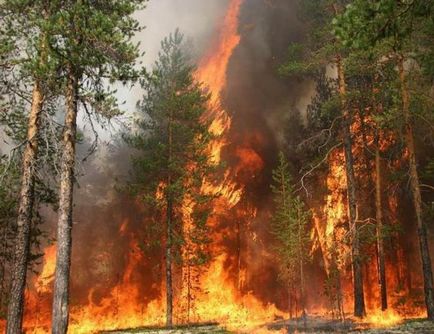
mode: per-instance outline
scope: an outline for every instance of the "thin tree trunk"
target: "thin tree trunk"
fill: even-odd
[[[172,274],[172,250],[173,218],[173,198],[171,186],[172,184],[171,174],[169,170],[169,174],[167,182],[168,191],[167,206],[166,219],[167,217],[166,246],[166,327],[172,327],[173,323],[173,297]],[[169,117],[168,132],[168,136],[169,154],[168,161],[169,169],[171,168],[172,156],[173,135],[172,132],[172,117],[171,113]]]
[[[290,283],[288,283],[288,302],[289,314],[289,318],[291,321],[293,317],[292,310],[292,295],[291,297],[292,292],[292,288]]]
[[[360,243],[356,220],[357,218],[357,206],[356,183],[354,168],[354,162],[352,150],[351,125],[351,117],[346,105],[346,88],[344,72],[341,57],[337,56],[337,65],[339,92],[341,99],[343,115],[343,136],[345,156],[346,178],[347,176],[348,211],[349,225],[351,236],[352,267],[353,271],[354,299],[354,315],[357,317],[364,317],[366,313],[365,309],[363,281],[362,264],[360,254]]]
[[[241,227],[240,220],[237,219],[237,223],[236,221],[237,227],[237,247],[236,251],[237,261],[237,281],[238,291],[242,292],[241,291],[242,287],[241,283]]]
[[[405,123],[405,135],[404,135],[409,156],[409,163],[410,185],[416,217],[422,266],[424,283],[425,300],[427,311],[427,315],[429,319],[434,320],[434,299],[433,276],[429,249],[429,245],[427,233],[427,228],[422,215],[422,201],[419,182],[419,178],[417,168],[417,163],[413,131],[410,115],[410,98],[406,80],[406,76],[404,66],[404,58],[400,55],[398,63],[399,76],[401,85],[402,101],[402,105]]]
[[[336,292],[337,294],[336,299],[339,316],[340,320],[344,322],[345,320],[345,316],[343,296],[342,290],[341,275],[338,265],[337,253],[334,247],[331,251],[331,269],[329,273],[330,277],[335,281],[336,287]],[[336,245],[336,235],[334,230],[332,235],[333,239],[333,245]]]
[[[376,127],[374,140],[375,148],[375,167],[376,171],[375,176],[375,198],[376,218],[377,260],[379,282],[380,294],[381,308],[384,312],[388,307],[387,292],[387,279],[386,275],[385,252],[384,247],[383,224],[382,183],[382,168],[380,150],[380,130]],[[376,75],[374,81],[373,94],[374,98],[373,100],[377,115],[381,113],[382,107],[376,100],[375,96],[377,91],[376,83],[378,79]]]
[[[341,280],[340,270],[337,267],[337,283],[336,281],[337,287],[337,300],[339,316],[341,321],[344,322],[345,322],[345,315],[343,299],[342,287]]]
[[[187,268],[187,275],[186,279],[187,283],[187,323],[189,326],[190,322],[190,316],[192,297],[192,274],[191,269],[192,271],[191,254],[192,253],[191,246],[191,228],[190,223],[187,223],[187,232],[186,245],[185,243],[186,249],[186,259],[184,259],[184,265],[186,262]],[[184,272],[184,268],[183,266],[183,270]]]
[[[381,308],[384,312],[388,307],[387,294],[387,287],[385,261],[384,241],[383,230],[382,196],[381,169],[381,161],[379,143],[379,134],[377,133],[375,137],[375,166],[376,170],[375,183],[376,196],[375,194],[376,212],[376,222],[377,220],[376,230],[378,265],[379,285],[380,289],[381,303]]]
[[[306,327],[306,307],[305,302],[306,304],[305,295],[305,280],[304,276],[303,255],[303,244],[302,231],[302,227],[300,219],[299,218],[298,224],[298,229],[299,255],[298,253],[299,259],[299,263],[300,285],[300,302],[302,310],[302,315],[304,323],[304,327]],[[300,217],[301,214],[299,210],[298,215]]]
[[[68,328],[69,312],[69,287],[71,256],[71,250],[72,240],[71,236],[72,224],[73,198],[73,187],[75,160],[75,152],[76,130],[77,105],[78,76],[70,66],[68,70],[68,78],[66,90],[66,108],[65,123],[62,142],[63,153],[61,163],[60,185],[59,196],[59,208],[57,238],[57,244],[56,263],[53,302],[52,329],[52,334],[65,334]]]
[[[167,237],[166,248],[166,303],[167,307],[166,312],[166,327],[172,327],[173,323],[173,298],[172,275],[172,252],[171,254],[172,246],[172,215],[173,207],[172,200],[169,200],[167,206],[167,232],[166,239]]]
[[[31,108],[28,122],[27,139],[22,159],[22,174],[18,213],[17,222],[17,234],[15,242],[14,262],[11,275],[12,280],[9,298],[6,334],[22,334],[22,329],[23,308],[24,300],[24,292],[26,281],[30,236],[34,198],[34,189],[36,162],[38,154],[38,137],[40,130],[40,121],[44,97],[41,87],[41,83],[36,79],[33,90]]]
[[[187,266],[187,275],[188,275],[187,279],[188,283],[187,290],[187,323],[189,326],[190,322],[190,313],[192,297],[191,294],[192,285],[191,278],[191,271],[190,258],[188,258]]]

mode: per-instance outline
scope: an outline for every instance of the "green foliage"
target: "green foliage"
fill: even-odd
[[[305,46],[297,43],[293,43],[288,48],[287,57],[288,61],[280,66],[278,70],[278,73],[283,76],[304,75],[313,74],[317,71],[318,67],[318,62],[313,59],[310,62],[306,61],[307,58]]]
[[[432,13],[434,2],[430,0],[401,1],[389,0],[373,0],[375,1],[353,0],[346,8],[343,14],[336,17],[333,22],[335,35],[339,37],[346,46],[357,48],[364,48],[371,47],[379,41],[390,40],[391,46],[396,50],[400,50],[404,47],[408,37],[414,32],[415,27],[417,27],[420,19],[429,18]]]
[[[307,246],[309,241],[309,237],[307,227],[310,217],[310,212],[306,210],[303,201],[295,193],[292,184],[292,180],[286,158],[280,152],[278,166],[272,171],[273,183],[271,187],[274,197],[275,209],[272,220],[272,232],[276,240],[277,244],[276,250],[279,257],[280,277],[284,282],[293,283],[298,281],[300,273],[300,264],[305,263],[308,258],[308,254]]]

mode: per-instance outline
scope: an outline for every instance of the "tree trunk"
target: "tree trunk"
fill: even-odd
[[[189,326],[190,322],[190,313],[191,309],[192,295],[191,296],[192,291],[191,272],[190,255],[188,256],[187,265],[187,309],[187,323]]]
[[[374,138],[375,150],[375,197],[376,219],[377,262],[380,294],[381,308],[384,312],[388,307],[387,294],[387,279],[386,274],[385,253],[384,246],[383,223],[382,183],[382,168],[380,150],[380,131],[376,125]],[[382,105],[377,102],[376,95],[378,91],[376,84],[378,80],[377,74],[374,79],[373,94],[374,98],[373,99],[374,107],[377,114],[380,114],[382,110]]]
[[[237,284],[238,290],[240,293],[242,288],[241,275],[241,225],[240,220],[237,219],[237,223],[236,221],[237,227],[237,247],[236,251],[237,261]]]
[[[167,238],[166,247],[166,303],[167,307],[166,312],[166,327],[172,327],[173,323],[173,298],[172,275],[172,256],[171,252],[172,248],[172,219],[173,205],[172,200],[168,200],[167,207],[167,231],[166,240]]]
[[[22,159],[22,174],[18,213],[17,222],[17,234],[15,243],[14,262],[11,275],[12,277],[8,308],[6,334],[22,334],[22,324],[24,297],[28,259],[30,236],[34,198],[34,187],[36,163],[38,152],[38,137],[40,130],[40,121],[44,97],[40,82],[36,80],[33,88],[31,108],[28,122],[27,139]]]
[[[351,235],[352,266],[353,272],[354,298],[354,315],[357,317],[364,317],[366,313],[365,310],[363,282],[362,264],[360,254],[360,243],[356,220],[357,218],[357,206],[356,183],[352,150],[351,125],[351,117],[346,105],[346,88],[344,72],[341,57],[337,56],[337,65],[339,92],[341,99],[343,115],[343,137],[345,156],[345,165],[347,181],[348,207],[349,226]]]
[[[291,297],[292,292],[292,288],[290,283],[288,283],[288,302],[289,314],[289,318],[291,321],[293,317],[292,312],[292,295]]]
[[[409,157],[409,163],[410,185],[416,217],[422,266],[424,283],[425,300],[427,311],[427,315],[429,319],[434,320],[434,299],[433,276],[429,249],[429,245],[426,225],[423,219],[422,212],[422,201],[419,182],[419,178],[417,168],[417,163],[413,131],[410,115],[410,98],[406,80],[406,76],[404,66],[404,57],[400,56],[398,64],[399,76],[401,85],[402,101],[402,105],[405,123],[404,135]]]
[[[305,288],[304,268],[303,263],[303,250],[304,252],[303,246],[302,227],[300,219],[299,217],[298,225],[298,231],[299,255],[298,253],[299,259],[299,264],[300,286],[300,302],[302,310],[302,315],[304,323],[304,327],[306,327],[306,321]],[[300,211],[299,210],[298,215],[300,218],[301,214]]]
[[[377,133],[375,137],[375,142],[376,146],[375,151],[375,166],[376,170],[375,183],[376,196],[375,194],[376,214],[376,220],[377,222],[376,227],[377,250],[378,268],[379,282],[381,301],[381,308],[383,311],[388,308],[387,295],[386,275],[385,260],[383,229],[382,197],[381,169],[381,161],[379,143],[379,134]]]
[[[345,322],[345,316],[344,305],[342,289],[341,278],[340,271],[338,267],[337,269],[337,277],[336,281],[337,287],[337,303],[340,320],[343,322]]]
[[[57,244],[56,263],[53,302],[52,329],[52,334],[65,334],[68,328],[69,312],[69,281],[71,258],[71,248],[72,242],[71,238],[72,222],[73,200],[73,190],[75,159],[76,124],[77,112],[78,75],[70,66],[68,70],[68,78],[66,90],[66,106],[65,125],[63,135],[62,145],[63,151],[61,163],[60,185],[59,196],[59,207],[57,237]]]
[[[173,132],[172,125],[172,116],[171,112],[169,116],[168,129],[168,147],[169,151],[168,160],[168,165],[169,173],[167,181],[167,209],[166,216],[167,220],[166,243],[166,326],[170,328],[173,324],[173,297],[172,274],[172,256],[171,252],[172,250],[173,218],[173,198],[171,186],[172,186],[172,178],[170,170],[171,166],[172,158]]]
[[[331,249],[331,268],[329,274],[336,285],[336,301],[340,320],[343,322],[345,321],[345,315],[343,295],[342,288],[341,277],[341,273],[338,264],[338,258],[336,248]],[[334,230],[332,235],[333,241],[333,245],[336,245],[336,231]]]
[[[299,261],[300,271],[300,302],[302,311],[301,315],[302,315],[304,327],[306,327],[307,324],[306,323],[307,319],[305,318],[307,317],[305,295],[305,283],[304,274],[303,261],[301,257]]]

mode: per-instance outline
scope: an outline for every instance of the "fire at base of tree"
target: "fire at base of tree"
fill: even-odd
[[[74,334],[95,333],[429,333],[434,332],[433,232],[434,174],[434,0],[392,1],[276,0],[168,0],[163,2],[142,0],[102,1],[4,1],[0,4],[0,329],[8,334],[34,333]],[[158,48],[153,44],[165,34]]]

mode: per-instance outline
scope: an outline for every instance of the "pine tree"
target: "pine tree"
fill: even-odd
[[[130,145],[140,151],[140,155],[133,158],[135,179],[132,187],[148,206],[158,208],[156,214],[165,230],[164,241],[166,270],[166,323],[169,328],[173,323],[173,267],[177,259],[182,259],[182,253],[188,253],[184,259],[188,267],[206,264],[208,257],[206,246],[209,241],[207,218],[209,214],[209,201],[214,195],[203,193],[202,188],[206,176],[209,181],[210,172],[215,168],[210,164],[209,142],[212,136],[208,130],[209,123],[205,118],[209,96],[194,78],[194,67],[185,52],[183,42],[183,35],[177,31],[162,41],[159,56],[151,73],[145,75],[142,81],[145,94],[139,106],[140,118],[136,123],[139,129],[135,135],[125,137]],[[185,210],[186,205],[191,212],[186,215]]]
[[[25,138],[21,139],[23,144],[22,154],[19,160],[22,166],[20,194],[18,201],[17,231],[15,239],[14,264],[11,269],[12,280],[8,311],[7,333],[21,333],[25,282],[29,256],[31,228],[34,213],[36,172],[39,153],[39,146],[44,102],[48,99],[47,92],[52,82],[56,63],[50,55],[48,49],[48,40],[49,18],[55,6],[45,1],[24,2],[20,1],[5,1],[0,4],[1,17],[0,28],[1,39],[0,58],[0,69],[4,84],[2,91],[1,117],[3,124],[5,119],[16,121],[16,115],[23,115],[22,111],[17,113],[15,109],[24,108],[29,109]],[[33,86],[30,99],[30,106],[26,105],[24,96],[27,96],[28,90],[26,86],[29,82]]]
[[[273,183],[271,186],[274,197],[275,209],[272,220],[272,231],[277,243],[277,251],[279,258],[280,277],[290,286],[299,286],[299,298],[302,311],[302,317],[306,318],[306,292],[304,268],[308,255],[307,245],[309,241],[309,237],[307,227],[309,220],[309,213],[305,208],[303,201],[295,193],[292,184],[292,180],[286,160],[282,152],[279,156],[278,166],[273,171]]]
[[[60,159],[60,181],[56,265],[53,304],[52,333],[67,333],[69,312],[69,280],[71,257],[71,234],[72,224],[74,171],[76,155],[75,147],[77,132],[77,115],[81,104],[87,115],[90,123],[92,119],[111,118],[119,114],[117,103],[112,91],[108,89],[108,84],[117,81],[125,83],[136,77],[135,60],[139,56],[138,46],[130,41],[133,36],[140,28],[139,23],[132,16],[147,0],[96,2],[77,0],[78,1],[57,2],[62,8],[51,20],[50,41],[50,49],[54,49],[61,62],[62,85],[65,102],[65,117],[62,141],[62,155]]]

